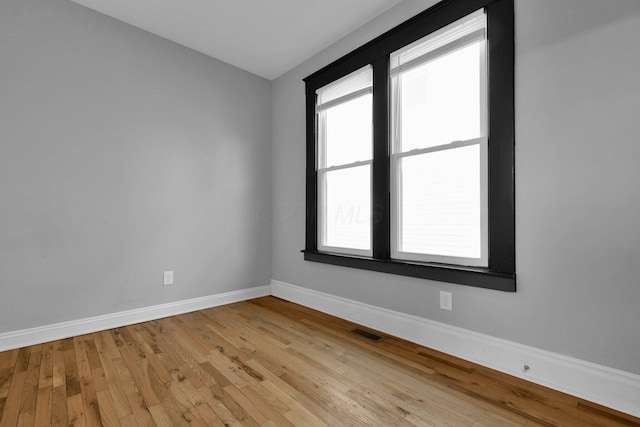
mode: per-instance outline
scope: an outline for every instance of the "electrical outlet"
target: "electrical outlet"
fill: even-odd
[[[173,283],[174,275],[174,272],[172,271],[164,271],[163,279],[163,283],[165,286],[174,284]]]
[[[440,291],[440,308],[442,309],[451,311],[452,309],[452,292]]]

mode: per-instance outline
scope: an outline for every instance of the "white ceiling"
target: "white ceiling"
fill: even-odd
[[[281,75],[370,20],[403,0],[186,0],[71,0],[77,3],[195,50],[271,80]]]

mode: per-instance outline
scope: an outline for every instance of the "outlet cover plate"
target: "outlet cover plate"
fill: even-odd
[[[450,292],[444,291],[440,291],[440,308],[444,310],[448,310],[451,311],[452,309],[452,293]]]
[[[170,285],[174,284],[173,283],[174,276],[173,271],[164,271],[163,278],[163,283],[165,286]]]

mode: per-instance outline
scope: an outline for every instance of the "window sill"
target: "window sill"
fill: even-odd
[[[516,275],[493,271],[488,268],[457,266],[442,264],[411,261],[404,261],[388,259],[377,259],[369,257],[322,252],[315,250],[303,250],[305,260],[315,262],[393,274],[478,287],[508,292],[516,292]]]

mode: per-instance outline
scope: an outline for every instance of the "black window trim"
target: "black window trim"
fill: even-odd
[[[387,273],[511,292],[516,291],[515,248],[515,171],[514,58],[514,0],[444,0],[305,78],[306,92],[306,230],[304,260]],[[388,141],[389,129],[389,54],[481,8],[485,8],[487,14],[489,115],[489,264],[486,268],[390,259],[390,150]],[[373,66],[373,122],[372,235],[373,257],[368,257],[317,251],[317,183],[316,160],[316,90],[368,64]]]

